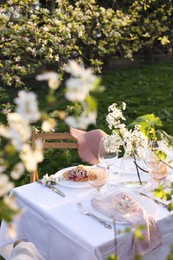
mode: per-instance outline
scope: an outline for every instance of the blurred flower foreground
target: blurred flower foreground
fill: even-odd
[[[18,92],[18,96],[14,100],[15,106],[14,110],[7,113],[6,118],[7,116],[6,124],[1,122],[0,125],[0,133],[1,143],[4,149],[0,151],[0,218],[6,221],[9,225],[8,236],[13,237],[15,236],[15,226],[12,221],[20,216],[22,209],[19,209],[13,196],[8,196],[10,192],[15,186],[14,182],[27,172],[30,173],[37,168],[37,164],[43,161],[43,152],[41,140],[37,142],[36,146],[33,148],[31,144],[31,137],[33,128],[35,124],[40,124],[42,132],[48,132],[53,131],[56,125],[56,118],[51,116],[59,113],[56,111],[51,111],[51,113],[46,111],[39,111],[39,106],[36,93],[22,90]],[[72,60],[66,65],[65,71],[71,75],[65,82],[65,96],[68,101],[70,101],[72,107],[78,105],[79,110],[71,109],[70,115],[65,111],[61,111],[60,116],[65,122],[69,126],[82,129],[87,129],[88,125],[96,123],[97,111],[97,101],[91,96],[92,92],[96,92],[103,89],[100,85],[100,78],[94,75],[91,68],[86,69],[81,65]],[[37,80],[48,80],[49,92],[47,100],[56,103],[55,97],[54,93],[61,84],[59,75],[53,71],[45,71],[44,73],[36,77]]]

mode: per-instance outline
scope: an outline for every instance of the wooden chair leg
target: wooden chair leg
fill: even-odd
[[[32,182],[36,182],[39,178],[38,175],[38,171],[36,170],[30,174],[30,180],[31,184]]]

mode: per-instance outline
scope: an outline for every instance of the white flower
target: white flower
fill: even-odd
[[[71,74],[76,77],[83,75],[83,74],[85,71],[84,66],[80,65],[74,60],[70,60],[68,64],[65,69],[66,71],[67,72]]]
[[[59,176],[54,175],[56,174],[50,175],[50,176],[46,173],[43,177],[41,181],[43,185],[50,185],[55,184],[59,181],[63,180],[64,179],[63,175]]]
[[[92,69],[88,68],[89,69],[85,69],[83,65],[79,65],[76,61],[72,60],[71,59],[65,69],[66,71],[66,72],[70,73],[73,77],[81,78],[84,81],[92,82],[96,80],[97,77],[94,74],[93,76],[93,72]]]
[[[86,96],[88,96],[90,90],[90,86],[85,83],[87,84],[79,79],[75,78],[71,78],[66,81],[66,90],[65,97],[69,100],[73,102],[77,101],[82,102],[85,100]]]
[[[66,93],[65,95],[68,100],[73,101],[71,102],[77,101],[81,102],[85,100],[85,99],[89,94],[89,92],[94,90],[96,88],[96,84],[97,78],[93,73],[91,69],[85,69],[84,66],[80,65],[79,65],[74,61],[72,59],[66,67],[66,71],[70,73],[71,73],[72,77],[66,81]]]
[[[23,163],[19,162],[21,163],[17,163],[13,168],[10,175],[11,175],[12,178],[16,180],[20,178],[22,175],[24,171],[24,167]]]
[[[112,130],[114,137],[109,137],[112,138],[112,141],[108,140],[107,146],[110,146],[110,149],[113,149],[113,146],[118,147],[122,146],[124,149],[124,156],[127,157],[136,156],[140,158],[144,158],[144,154],[147,146],[148,144],[148,140],[146,136],[142,133],[139,126],[135,126],[134,130],[128,130],[128,129],[124,123],[121,121],[126,120],[124,116],[123,115],[122,110],[126,110],[126,105],[123,101],[122,104],[119,106],[115,103],[108,107],[109,112],[106,118],[107,124],[108,122],[108,127]],[[110,141],[111,142],[113,143],[109,145]],[[114,146],[113,144],[114,141]]]
[[[21,151],[19,155],[24,164],[26,168],[29,172],[34,171],[37,167],[38,162],[40,162],[44,159],[43,158],[42,144],[40,140],[39,139],[36,143],[34,151],[29,144],[24,144]]]
[[[120,199],[119,204],[122,208],[122,209],[126,210],[124,209],[132,208],[134,206],[134,202],[133,201],[129,196],[125,195]]]
[[[20,151],[22,149],[23,145],[23,143],[22,138],[19,132],[13,129],[9,128],[9,136],[11,140],[12,145],[13,144],[17,151]]]
[[[45,174],[42,179],[41,182],[45,185],[48,183],[49,179],[49,178],[48,174]]]
[[[50,132],[52,130],[52,126],[48,120],[44,120],[42,124],[42,130],[45,132]]]
[[[14,101],[17,106],[15,110],[18,113],[23,117],[26,121],[31,122],[37,121],[40,117],[40,113],[38,109],[38,105],[37,100],[35,93],[31,92],[20,91],[19,90],[18,97],[14,99]]]
[[[43,153],[43,145],[41,140],[37,140],[37,142],[35,144],[34,154],[35,160],[38,162],[36,163],[42,162],[44,158]]]
[[[36,76],[36,80],[40,81],[45,80],[49,81],[48,82],[48,84],[50,88],[55,90],[56,89],[58,88],[60,84],[59,76],[60,75],[53,71],[45,71],[43,74],[39,75]]]
[[[18,56],[16,58],[15,56],[15,61],[18,62],[22,59],[20,58],[22,57]]]
[[[11,182],[9,180],[8,176],[4,174],[0,174],[0,197],[1,197],[5,195],[11,191],[11,190],[14,186],[15,185]]]
[[[49,177],[49,181],[52,185],[54,183],[55,184],[57,179],[55,175],[50,175]]]
[[[128,157],[136,155],[137,156],[140,158],[144,158],[144,154],[146,150],[148,144],[148,140],[146,136],[141,132],[138,126],[136,126],[134,130],[127,131],[124,135],[124,142],[125,156]]]
[[[7,119],[9,124],[10,129],[14,130],[20,134],[21,136],[21,138],[23,142],[27,141],[31,136],[31,133],[28,123],[20,114],[16,113],[10,113],[7,115]]]
[[[127,105],[123,102],[122,101],[121,107],[120,109],[116,103],[114,103],[108,107],[108,112],[109,112],[106,118],[107,124],[108,122],[108,127],[111,129],[116,129],[120,128],[119,125],[121,124],[121,120],[126,120],[124,116],[123,115],[122,110],[125,110],[126,106]]]
[[[17,151],[19,151],[21,150],[24,143],[27,142],[31,135],[30,129],[28,124],[24,119],[24,118],[19,115],[21,114],[15,113],[9,113],[7,116],[9,127],[6,127],[2,125],[0,125],[0,135],[1,135],[6,138],[10,139],[12,143],[15,147]]]
[[[67,125],[71,126],[75,128],[83,129],[87,129],[87,127],[91,124],[96,124],[96,120],[97,114],[96,112],[89,112],[84,111],[81,115],[82,116],[76,117],[70,116],[66,117],[65,121]]]
[[[104,146],[106,151],[109,152],[118,152],[120,148],[121,145],[122,147],[123,143],[122,139],[118,133],[113,133],[115,134],[105,136],[103,140],[104,140]]]

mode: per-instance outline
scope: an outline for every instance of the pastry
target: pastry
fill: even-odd
[[[78,166],[65,172],[64,171],[64,175],[63,173],[65,179],[77,182],[81,182],[88,181],[88,171],[85,166],[81,165],[78,165]]]

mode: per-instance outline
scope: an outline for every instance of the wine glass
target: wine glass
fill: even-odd
[[[149,182],[149,184],[153,184],[152,183],[156,185],[154,186],[158,186],[161,182],[162,181],[167,177],[168,173],[167,167],[165,163],[161,161],[155,152],[151,150],[147,150],[145,157],[145,162],[148,168],[149,174],[151,178]],[[154,183],[153,182],[154,180]]]
[[[100,141],[98,152],[98,158],[100,163],[106,166],[109,172],[112,172],[111,167],[114,163],[115,165],[116,160],[118,157],[118,151],[116,150],[111,149],[110,145],[109,147],[109,142],[107,142],[107,137],[102,137]]]
[[[100,165],[96,165],[96,166],[91,167],[88,173],[88,180],[92,187],[96,188],[96,193],[94,193],[95,196],[99,196],[101,195],[100,190],[100,188],[106,184],[108,180],[108,172],[106,168]]]
[[[101,138],[98,151],[98,157],[100,164],[107,168],[108,172],[108,177],[109,179],[105,188],[104,187],[106,193],[109,192],[111,192],[112,187],[112,183],[114,186],[117,181],[115,177],[114,173],[118,173],[120,171],[116,171],[112,166],[115,166],[116,161],[118,158],[118,149],[115,149],[115,146],[113,141],[112,140],[112,136],[107,135],[107,136]]]

